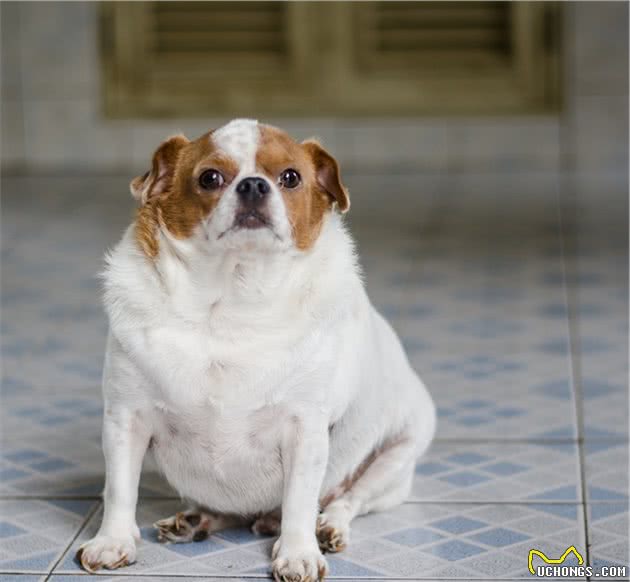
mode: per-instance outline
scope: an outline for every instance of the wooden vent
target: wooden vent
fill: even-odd
[[[203,63],[209,70],[223,68],[227,65],[242,65],[246,68],[281,66],[287,59],[288,49],[286,4],[279,2],[167,2],[150,3],[150,50],[155,59],[166,59],[174,63],[178,61],[186,66],[194,63],[203,68]]]
[[[557,108],[559,101],[559,32],[560,6],[552,2],[435,2],[431,1],[313,2],[191,2],[187,1],[133,2],[100,2],[102,18],[103,89],[106,113],[118,117],[244,116],[389,115],[504,113],[544,112]]]
[[[505,64],[511,56],[511,30],[510,7],[508,2],[434,2],[430,1],[416,2],[380,1],[373,4],[369,10],[359,9],[359,16],[363,15],[363,22],[357,32],[362,44],[360,48],[365,64],[372,67],[385,67],[408,68],[412,65],[440,64],[440,66],[485,65]]]

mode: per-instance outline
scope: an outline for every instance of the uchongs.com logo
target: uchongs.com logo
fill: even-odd
[[[619,578],[627,578],[629,570],[628,566],[606,566],[596,569],[591,566],[585,565],[583,555],[573,546],[569,546],[559,558],[551,558],[541,551],[537,549],[529,550],[528,567],[531,574],[539,577],[546,578],[576,577]],[[577,565],[564,565],[565,560],[572,555],[577,559]],[[534,567],[534,557],[538,557],[543,562]]]

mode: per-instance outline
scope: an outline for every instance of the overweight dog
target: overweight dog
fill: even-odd
[[[436,411],[427,390],[411,368],[396,334],[370,303],[362,283],[354,246],[341,217],[351,205],[336,160],[313,139],[298,144],[280,129],[240,118],[193,141],[179,135],[166,140],[154,153],[151,170],[131,182],[131,191],[139,203],[138,214],[118,245],[106,256],[105,303],[110,323],[103,378],[104,400],[103,445],[106,462],[103,521],[96,537],[82,545],[77,556],[86,571],[119,567],[135,562],[138,531],[135,514],[142,459],[149,448],[167,480],[190,505],[188,510],[155,523],[161,540],[178,543],[200,540],[223,528],[246,522],[257,532],[279,535],[272,552],[272,571],[276,580],[299,581],[323,579],[327,569],[323,552],[341,551],[348,543],[352,518],[400,504],[409,493],[416,461],[433,439]]]

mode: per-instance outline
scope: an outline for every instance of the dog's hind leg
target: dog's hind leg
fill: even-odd
[[[333,498],[324,506],[317,523],[317,536],[321,550],[334,553],[342,550],[348,545],[351,521],[357,516],[373,511],[384,510],[402,503],[408,495],[411,488],[417,454],[417,444],[411,436],[402,435],[385,443],[371,454],[347,480],[339,486],[338,490],[332,493]]]
[[[281,510],[277,509],[268,513],[261,515],[255,519],[251,526],[251,530],[255,535],[270,536],[276,536],[280,535],[281,521]]]
[[[158,521],[153,524],[158,531],[158,541],[163,542],[181,543],[202,541],[209,537],[211,533],[232,527],[244,524],[245,519],[237,516],[219,514],[197,509],[193,509],[177,513],[173,516]]]

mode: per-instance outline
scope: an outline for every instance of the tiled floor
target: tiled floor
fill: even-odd
[[[528,578],[527,557],[531,547],[557,557],[572,544],[594,565],[628,565],[628,364],[627,211],[591,198],[587,184],[561,198],[563,213],[558,213],[557,181],[552,175],[500,176],[349,176],[353,202],[352,230],[356,233],[370,295],[400,333],[411,358],[438,402],[440,417],[437,441],[419,465],[409,502],[393,511],[357,519],[348,551],[329,558],[332,577],[351,579],[422,579],[479,580]],[[100,518],[103,463],[100,447],[100,374],[106,325],[100,306],[98,272],[104,249],[115,241],[131,216],[125,179],[85,177],[17,178],[4,178],[2,218],[2,439],[0,451],[0,580],[64,582],[86,576],[73,560],[76,547],[95,532]],[[148,462],[137,516],[144,535],[137,564],[104,577],[168,580],[237,580],[268,577],[271,541],[242,530],[228,530],[202,543],[166,546],[158,544],[150,524],[181,506]]]

